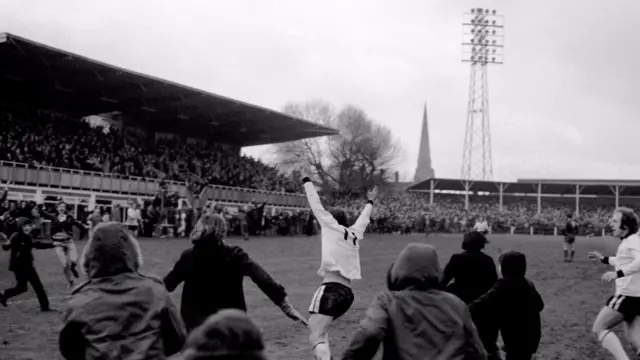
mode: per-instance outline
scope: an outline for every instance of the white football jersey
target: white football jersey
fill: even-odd
[[[487,221],[484,221],[480,222],[476,222],[474,226],[474,230],[480,232],[487,232],[490,230]]]
[[[640,235],[637,233],[627,237],[621,241],[615,257],[608,257],[608,263],[613,266],[618,273],[623,276],[616,279],[616,295],[623,295],[633,297],[640,297]]]
[[[346,278],[352,280],[356,280],[361,279],[361,272],[359,252],[360,244],[364,237],[364,233],[370,221],[370,216],[372,209],[372,204],[368,203],[359,217],[351,227],[345,227],[339,224],[331,214],[322,205],[318,194],[312,182],[306,180],[304,187],[310,207],[313,213],[321,227],[322,255],[321,264],[318,274],[322,277],[329,271],[336,271]]]

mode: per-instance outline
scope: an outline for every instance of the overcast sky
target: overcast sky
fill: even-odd
[[[489,80],[494,179],[539,178],[638,178],[640,171],[640,95],[639,36],[640,0],[563,0],[559,1],[505,0],[500,1],[432,0],[331,0],[315,1],[299,0],[167,1],[163,0],[57,1],[0,0],[0,31],[6,31],[102,61],[278,110],[287,102],[321,98],[340,106],[350,103],[362,108],[373,118],[389,126],[405,148],[400,174],[410,179],[416,166],[423,106],[427,101],[433,166],[438,177],[460,177],[470,66],[461,62],[462,14],[474,6],[494,8],[506,16],[505,64],[490,68]],[[247,152],[259,155],[265,148],[252,148]]]

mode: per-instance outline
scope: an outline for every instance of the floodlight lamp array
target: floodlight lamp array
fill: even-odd
[[[471,16],[462,24],[468,31],[466,38],[463,42],[463,61],[468,62],[485,64],[488,63],[502,63],[502,51],[503,25],[500,17],[495,10],[491,10],[482,8],[471,8]]]
[[[496,13],[497,13],[495,9],[492,10],[480,8],[472,8],[470,12],[473,14],[479,14],[477,15],[488,14],[496,15]]]

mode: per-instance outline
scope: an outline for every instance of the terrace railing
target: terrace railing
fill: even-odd
[[[39,166],[23,163],[4,161],[0,161],[0,181],[12,183],[16,185],[31,186],[38,188],[50,188],[86,191],[98,193],[110,193],[149,197],[153,196],[158,192],[160,185],[160,179],[147,178],[64,168],[45,166]],[[232,203],[264,202],[273,206],[307,208],[306,199],[303,195],[243,188],[214,185],[208,185],[205,191],[205,197],[211,200]],[[168,185],[169,191],[176,191],[182,194],[187,190],[185,182],[165,181]]]

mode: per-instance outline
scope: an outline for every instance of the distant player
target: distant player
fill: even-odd
[[[354,301],[354,297],[351,287],[352,280],[361,280],[361,273],[359,253],[359,242],[363,239],[365,230],[370,222],[370,216],[374,199],[378,195],[375,187],[368,195],[368,200],[360,216],[351,227],[347,227],[347,217],[343,210],[337,209],[330,212],[324,209],[314,185],[306,176],[303,180],[305,192],[311,209],[321,228],[322,254],[321,265],[318,273],[323,279],[323,283],[315,293],[312,299],[309,310],[311,314],[309,319],[310,335],[310,344],[317,360],[330,360],[331,356],[328,338],[328,327],[332,321],[340,317],[348,311]]]
[[[473,228],[473,230],[481,233],[486,236],[486,235],[490,233],[490,228],[486,219],[482,217],[479,217],[476,222]]]
[[[572,262],[575,254],[574,244],[576,236],[578,235],[579,227],[578,223],[573,218],[571,214],[567,214],[567,222],[563,231],[564,235],[564,262]]]
[[[621,241],[615,257],[604,256],[597,251],[589,252],[589,258],[594,259],[614,267],[614,271],[608,271],[602,275],[602,281],[607,283],[615,280],[615,293],[607,302],[598,314],[593,326],[592,330],[604,348],[610,352],[616,360],[625,360],[629,359],[618,337],[612,330],[617,324],[624,323],[625,333],[631,343],[635,346],[636,350],[640,349],[640,241],[638,216],[630,208],[618,208],[614,212],[611,222],[614,236],[619,237]]]

